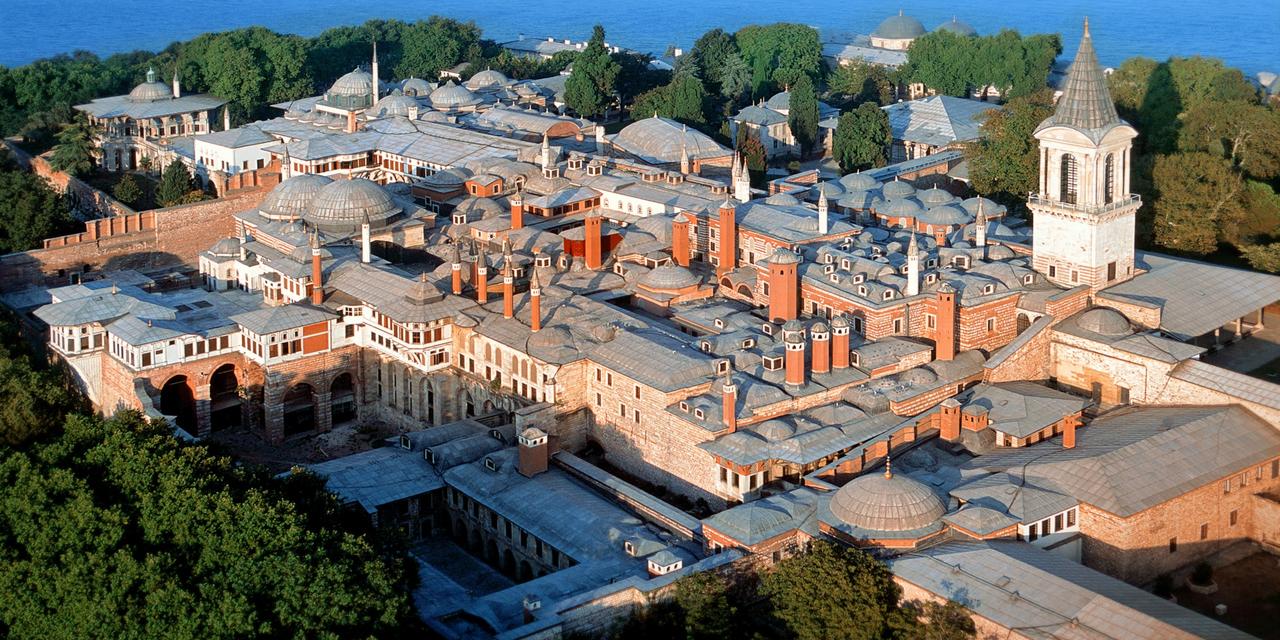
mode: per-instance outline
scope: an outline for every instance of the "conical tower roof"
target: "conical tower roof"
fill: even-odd
[[[1104,130],[1123,122],[1118,115],[1108,89],[1107,80],[1097,60],[1086,18],[1082,37],[1078,51],[1068,73],[1062,96],[1058,100],[1054,114],[1040,125],[1040,129],[1052,126],[1062,126],[1074,128],[1086,132]]]

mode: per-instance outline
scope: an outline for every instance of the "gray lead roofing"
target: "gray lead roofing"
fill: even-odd
[[[1079,49],[1069,71],[1063,93],[1057,104],[1054,114],[1042,124],[1041,128],[1048,126],[1064,126],[1086,131],[1102,130],[1123,122],[1118,115],[1108,90],[1106,78],[1098,62],[1086,20]]]

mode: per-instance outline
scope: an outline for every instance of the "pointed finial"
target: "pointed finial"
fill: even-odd
[[[115,295],[119,293],[119,290],[117,285],[114,281],[112,284],[111,292],[114,296]]]
[[[885,470],[884,475],[887,480],[892,478],[891,464],[892,442],[892,435],[890,435],[887,441],[885,465]]]
[[[1084,37],[1090,37],[1089,22],[1088,16],[1085,16],[1084,19],[1083,29],[1083,33]]]

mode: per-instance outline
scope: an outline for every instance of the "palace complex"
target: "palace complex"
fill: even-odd
[[[135,408],[169,420],[182,438],[202,438],[241,428],[275,444],[328,433],[344,425],[389,425],[400,434],[378,448],[311,466],[340,497],[382,526],[400,526],[435,549],[446,545],[494,577],[482,596],[422,554],[420,613],[444,637],[546,638],[593,629],[663,594],[680,574],[780,559],[821,538],[861,547],[885,557],[909,597],[954,598],[970,609],[982,632],[1025,638],[1224,638],[1244,635],[1139,589],[1242,541],[1276,545],[1280,529],[1280,386],[1202,361],[1203,354],[1279,323],[1280,278],[1136,250],[1130,152],[1137,131],[1116,114],[1087,29],[1053,114],[1037,128],[1041,181],[1028,201],[1035,229],[984,196],[962,198],[946,179],[929,188],[913,168],[968,134],[955,130],[893,168],[825,180],[810,172],[753,189],[739,157],[703,134],[656,115],[609,134],[594,123],[548,112],[549,91],[487,70],[462,83],[383,82],[376,65],[344,75],[324,95],[280,105],[280,117],[210,134],[210,120],[223,101],[154,82],[83,107],[101,127],[107,168],[136,167],[139,154],[177,153],[222,190],[259,189],[211,227],[188,231],[201,245],[182,256],[191,287],[160,286],[160,272],[130,263],[113,270],[103,238],[77,236],[66,245],[99,247],[83,268],[12,272],[5,301],[48,330],[49,344],[101,412]],[[739,125],[767,128],[786,121],[786,93],[739,113]],[[895,15],[865,46],[899,52],[920,30]]]

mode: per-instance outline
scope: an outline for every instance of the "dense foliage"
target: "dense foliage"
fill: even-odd
[[[847,173],[883,166],[887,163],[886,150],[893,139],[887,114],[873,102],[864,102],[856,108],[841,115],[834,133],[833,146],[833,157],[840,167],[842,172]]]
[[[156,190],[156,200],[161,207],[168,207],[200,199],[200,195],[197,191],[193,197],[192,192],[196,190],[196,185],[193,177],[188,168],[180,160],[175,158],[162,172],[159,184]]]
[[[788,123],[792,134],[801,148],[801,157],[807,157],[812,151],[818,138],[819,107],[816,92],[812,80],[806,75],[801,75],[789,91]]]
[[[1033,135],[1036,127],[1053,112],[1053,97],[1047,89],[1032,94],[1012,99],[1001,108],[990,112],[982,126],[980,139],[967,145],[965,150],[971,182],[977,192],[1013,208],[1023,208],[1028,193],[1036,190],[1039,176],[1039,160],[1038,143]]]
[[[976,91],[990,86],[1007,98],[1030,94],[1045,87],[1053,61],[1062,51],[1061,39],[1057,34],[1022,36],[1010,29],[989,36],[964,36],[945,30],[938,30],[915,39],[908,51],[908,63],[901,73],[913,82],[920,82],[942,94],[965,97]]]
[[[833,98],[837,98],[850,108],[869,101],[883,106],[892,103],[896,72],[892,73],[883,66],[857,61],[838,66],[828,78],[829,90]]]
[[[593,31],[593,35],[585,49],[575,57],[572,73],[566,81],[565,88],[565,100],[569,107],[584,117],[592,117],[601,115],[613,101],[617,78],[621,68],[609,52],[605,44],[605,32],[602,26],[596,25]]]
[[[81,176],[87,174],[93,170],[96,151],[94,141],[95,132],[84,116],[74,118],[56,135],[57,142],[49,159],[50,167],[73,176]]]
[[[862,551],[824,541],[816,541],[808,552],[781,561],[774,568],[755,575],[739,575],[732,584],[724,575],[708,572],[689,575],[677,581],[674,597],[640,611],[617,628],[612,638],[623,640],[661,637],[694,640],[716,640],[726,638],[756,638],[760,640],[967,640],[975,637],[975,626],[966,609],[955,603],[900,601],[901,594],[886,566]]]
[[[811,81],[819,81],[822,70],[821,47],[817,31],[805,25],[786,23],[777,23],[769,25],[751,25],[743,28],[735,34],[735,40],[747,67],[750,71],[750,88],[752,96],[764,97],[778,90],[793,85],[803,76],[808,76]]]
[[[658,87],[637,96],[632,108],[633,117],[640,118],[656,115],[677,120],[690,125],[700,125],[708,122],[705,113],[708,97],[702,81],[686,68],[676,73],[669,84]]]
[[[76,231],[78,224],[71,215],[67,197],[57,191],[44,179],[32,173],[22,170],[8,158],[7,154],[0,154],[0,255],[40,247],[43,239]]]

